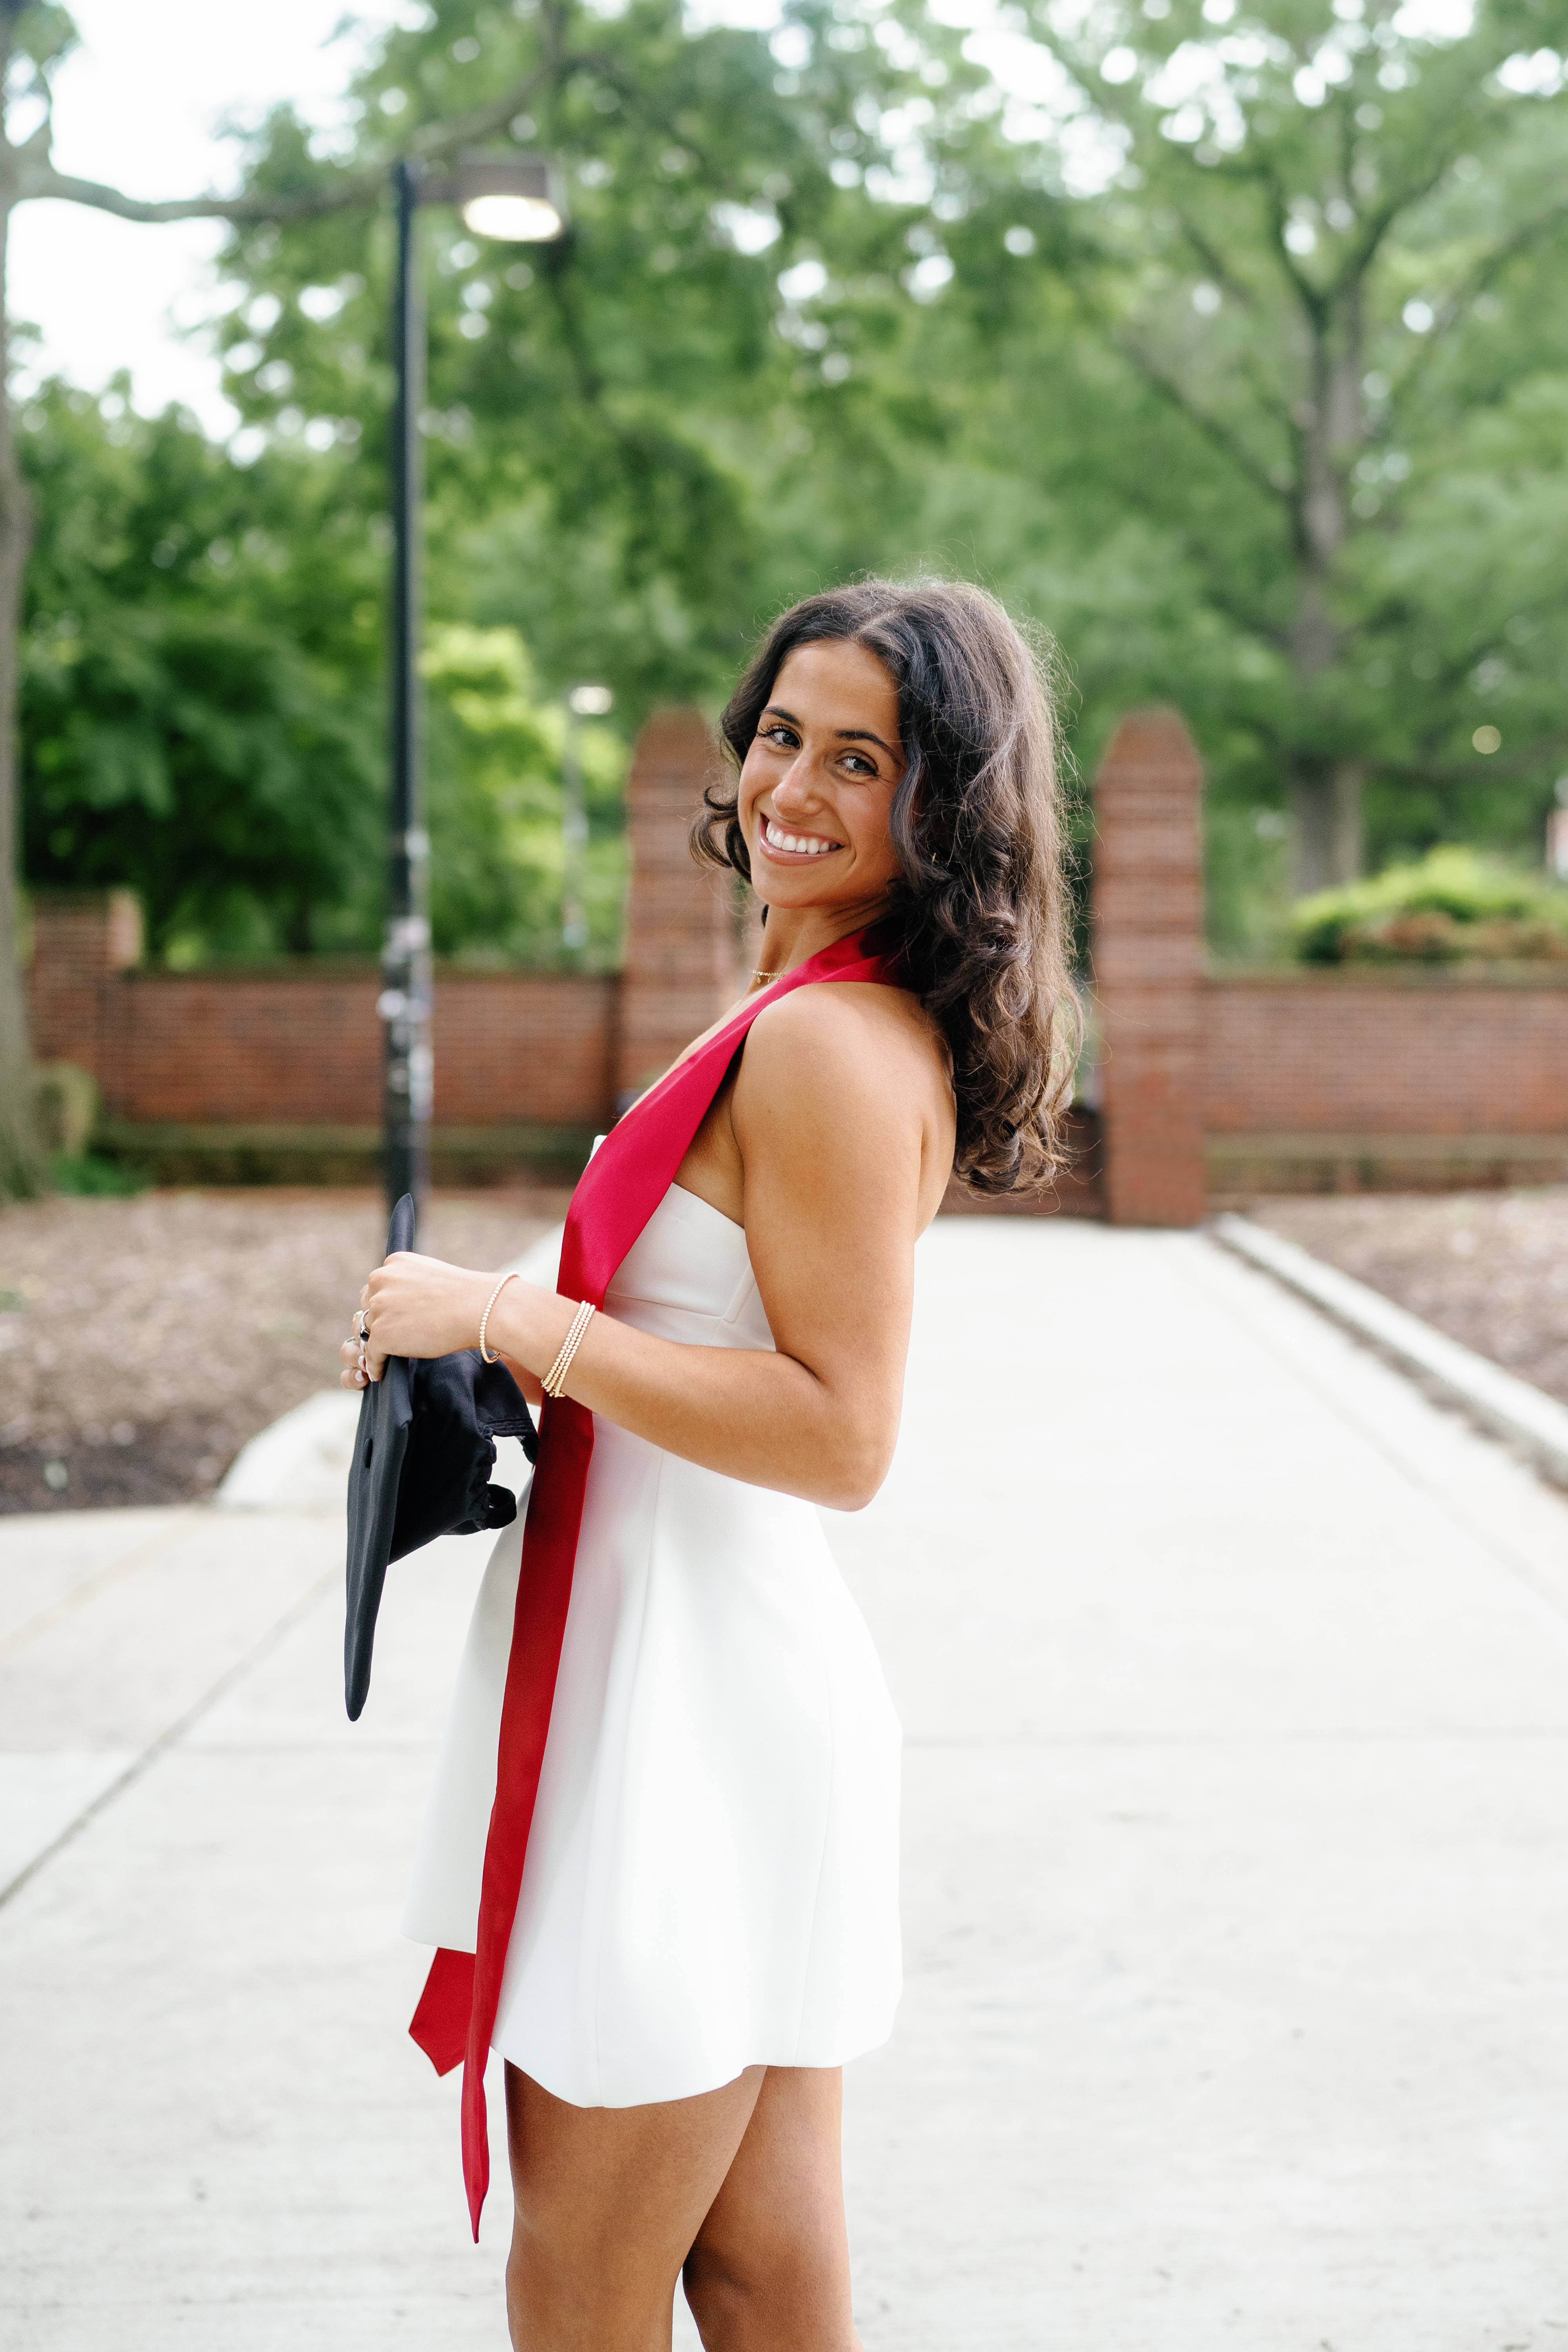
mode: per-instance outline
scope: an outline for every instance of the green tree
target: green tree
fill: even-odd
[[[391,158],[505,139],[558,156],[571,186],[571,235],[531,250],[483,244],[437,207],[423,219],[431,361],[426,417],[437,922],[445,946],[540,939],[552,928],[553,706],[574,680],[607,680],[627,728],[657,699],[718,693],[758,623],[784,598],[861,568],[935,563],[979,576],[1058,632],[1072,665],[1083,766],[1127,701],[1163,694],[1188,711],[1209,762],[1212,899],[1221,944],[1245,944],[1279,866],[1288,809],[1303,884],[1445,839],[1531,846],[1563,751],[1561,646],[1568,594],[1561,65],[1565,0],[1495,0],[1456,38],[1385,1],[1122,1],[1070,20],[1041,0],[994,67],[915,1],[798,0],[777,35],[687,31],[669,0],[639,0],[615,16],[562,0],[531,10],[433,0],[418,27],[392,30],[358,83],[351,152],[324,158],[286,110],[253,141],[241,197],[138,206],[16,156],[17,184],[152,220],[211,211],[235,226],[224,268],[245,289],[224,331],[230,391],[259,450],[249,495],[308,500],[321,481],[351,537],[383,511],[390,225],[378,200]],[[342,664],[358,728],[377,634],[374,591],[344,590],[342,611],[369,614],[362,645],[313,635],[311,586],[236,557],[227,606],[198,565],[184,618],[266,615],[304,663],[245,673],[275,715]],[[282,887],[289,937],[349,936],[374,886],[332,882]],[[40,743],[80,735],[40,655]],[[615,800],[607,781],[595,812],[605,878]]]
[[[21,645],[19,726],[26,875],[34,883],[129,883],[140,892],[155,955],[217,949],[300,950],[374,939],[383,715],[381,563],[359,515],[341,504],[336,456],[267,452],[252,468],[238,467],[174,412],[151,422],[131,413],[122,384],[100,402],[50,383],[21,411],[21,466],[37,518]]]
[[[353,91],[361,109],[353,169],[378,173],[393,152],[468,110],[493,112],[493,91],[528,92],[509,134],[557,158],[568,181],[571,228],[560,242],[526,250],[476,240],[453,213],[432,207],[423,219],[430,360],[426,426],[432,612],[521,626],[549,688],[603,676],[632,720],[654,701],[717,689],[770,606],[815,570],[878,561],[896,516],[919,505],[883,401],[856,381],[859,360],[778,286],[827,254],[861,277],[905,259],[897,215],[868,196],[862,174],[882,150],[870,122],[897,75],[876,47],[824,47],[807,73],[786,74],[761,36],[720,28],[692,35],[669,0],[637,0],[616,16],[563,0],[528,11],[434,0],[420,29],[392,31]],[[363,466],[378,470],[390,383],[381,359],[391,253],[386,222],[346,215],[236,230],[224,274],[247,289],[226,327],[228,393],[255,428],[284,440],[343,419],[360,427]],[[301,127],[285,110],[264,127],[247,180],[258,201],[321,175]],[[887,274],[881,309],[891,315],[904,298]],[[779,493],[797,509],[780,531]]]
[[[517,630],[450,624],[434,628],[423,666],[430,691],[430,902],[433,943],[437,952],[473,961],[513,957],[537,963],[567,960],[563,945],[563,766],[569,722],[563,704],[540,700],[531,660]],[[588,927],[586,961],[612,965],[619,945],[625,865],[621,812],[626,747],[611,727],[573,722],[573,749],[583,784],[588,832],[584,898]]]
[[[429,425],[436,555],[433,605],[443,610],[443,577],[465,583],[444,610],[528,627],[549,683],[613,672],[632,718],[647,701],[710,686],[741,646],[773,590],[748,503],[762,486],[754,447],[799,430],[782,422],[794,356],[773,335],[776,261],[828,236],[840,210],[866,209],[844,141],[868,149],[875,134],[852,126],[865,83],[887,80],[850,43],[803,89],[792,88],[758,35],[688,32],[674,0],[642,0],[617,18],[561,0],[527,11],[437,0],[418,31],[395,31],[361,89],[360,134],[349,156],[317,154],[304,128],[285,110],[257,142],[240,195],[146,202],[55,169],[50,158],[49,71],[75,36],[57,0],[0,0],[0,303],[5,226],[16,203],[50,196],[149,224],[200,216],[228,220],[237,232],[229,261],[254,290],[231,332],[232,381],[245,408],[279,439],[363,436],[342,488],[363,514],[377,504],[388,377],[382,358],[389,237],[382,198],[395,156],[434,161],[497,138],[551,149],[574,173],[576,227],[530,262],[437,230]],[[29,1181],[37,1159],[26,1114],[25,1014],[6,891],[0,925],[0,1188]],[[28,509],[0,366],[0,744],[9,746]],[[246,667],[234,645],[195,646],[189,615],[177,669],[230,693],[258,723],[269,695],[300,729],[296,680]],[[69,752],[74,796],[155,791],[110,775],[109,745]],[[0,751],[0,872],[15,867],[15,775]],[[41,101],[42,126],[18,143],[5,109]],[[476,613],[467,578],[488,569],[500,610]],[[839,353],[810,362],[818,391],[842,382]],[[227,753],[261,789],[259,740]],[[146,672],[126,705],[145,713],[155,692]],[[865,460],[876,439],[842,403]],[[507,515],[473,541],[479,509]],[[58,810],[38,851],[70,828]],[[314,883],[302,877],[283,895],[301,906]]]
[[[1026,14],[1032,48],[1010,62],[1050,103],[1047,121],[940,99],[923,139],[935,185],[929,266],[937,276],[929,350],[962,411],[928,510],[928,529],[968,535],[1002,586],[1024,587],[1058,625],[1092,705],[1103,711],[1128,688],[1170,691],[1194,713],[1218,785],[1216,815],[1285,795],[1293,819],[1299,887],[1356,871],[1368,820],[1379,855],[1457,835],[1532,846],[1564,746],[1560,647],[1568,603],[1568,488],[1561,423],[1568,385],[1568,328],[1563,0],[1492,0],[1454,37],[1389,0],[1152,0],[1069,16],[1037,0]],[[959,356],[965,346],[987,357],[983,378]]]
[[[305,167],[299,154],[261,190],[227,199],[205,194],[153,202],[131,198],[110,186],[58,172],[52,162],[51,70],[75,40],[74,26],[59,0],[0,0],[0,1193],[34,1189],[39,1180],[41,1157],[32,1118],[25,995],[17,960],[14,891],[18,833],[16,747],[18,629],[33,518],[18,455],[12,394],[5,263],[10,215],[18,203],[45,198],[73,202],[149,225],[199,216],[252,225],[375,206],[384,189],[384,170],[339,164]],[[259,721],[269,698],[288,702],[302,740],[305,713],[291,702],[292,684],[274,664],[270,677],[259,674],[255,646],[243,656],[235,644],[196,646],[194,632],[173,668],[177,676],[200,678],[204,694],[224,667],[237,704],[235,732],[225,755],[258,783],[265,763],[255,742],[247,749],[236,740],[246,721]],[[419,136],[419,153],[437,160],[498,131],[527,99],[527,89],[517,88],[449,122],[425,125]],[[38,119],[22,140],[12,135],[18,105]]]

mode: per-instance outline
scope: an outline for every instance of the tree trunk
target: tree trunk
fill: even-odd
[[[0,1198],[29,1195],[42,1187],[44,1158],[35,1123],[25,981],[19,960],[17,891],[19,882],[16,733],[18,643],[23,579],[31,537],[30,504],[17,465],[10,382],[9,321],[6,312],[6,251],[14,189],[14,153],[0,129]],[[16,8],[8,5],[0,11],[0,76],[8,67]]]
[[[1300,514],[1301,564],[1296,612],[1289,638],[1292,665],[1308,709],[1315,704],[1320,682],[1342,656],[1344,634],[1331,604],[1332,575],[1349,531],[1349,467],[1365,437],[1361,384],[1362,330],[1359,283],[1310,319],[1311,395],[1294,413],[1300,437]],[[1302,752],[1292,761],[1288,782],[1293,824],[1292,881],[1296,894],[1304,896],[1356,878],[1362,870],[1363,845],[1362,810],[1363,764],[1355,759]]]
[[[1293,829],[1291,876],[1294,895],[1304,896],[1358,878],[1363,864],[1362,797],[1364,768],[1357,761],[1313,761],[1304,758],[1294,763],[1289,781]]]

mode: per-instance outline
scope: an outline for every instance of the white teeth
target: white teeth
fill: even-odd
[[[798,836],[784,833],[773,819],[764,819],[765,837],[770,846],[791,853],[816,856],[829,853],[840,845],[831,841],[815,836]]]

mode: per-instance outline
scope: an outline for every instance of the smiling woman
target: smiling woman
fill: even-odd
[[[1059,1164],[1059,1120],[1077,1049],[1077,1012],[1065,954],[1065,889],[1057,786],[1057,739],[1047,670],[998,604],[966,583],[868,582],[805,600],[779,619],[740,684],[721,722],[738,777],[709,790],[692,838],[700,856],[744,875],[768,908],[771,968],[777,915],[793,903],[786,872],[801,859],[775,837],[790,828],[839,852],[809,884],[868,912],[875,900],[915,993],[947,1041],[958,1102],[957,1172],[979,1192],[1039,1190]],[[819,719],[809,746],[795,707],[806,695]]]
[[[478,1604],[408,1905],[407,1932],[439,1947],[414,2032],[438,2066],[465,2063],[465,2165],[475,2226],[487,2179],[483,2066],[492,2047],[505,2057],[516,2223],[508,2284],[514,2343],[533,2352],[668,2346],[676,2278],[714,2352],[855,2352],[838,2147],[841,2065],[888,2037],[900,1989],[897,1895],[899,1728],[868,1633],[835,1567],[815,1505],[859,1509],[886,1476],[899,1429],[918,1241],[957,1164],[993,1191],[1037,1184],[1055,1161],[1057,1106],[1069,1073],[1050,704],[1031,651],[998,605],[968,587],[870,583],[807,601],[776,625],[724,716],[736,776],[709,794],[699,849],[749,876],[766,909],[764,965],[738,1005],[685,1054],[604,1141],[574,1195],[553,1285],[395,1255],[361,1293],[369,1338],[344,1347],[348,1384],[378,1378],[388,1354],[430,1356],[490,1340],[543,1416],[527,1517],[497,1544]]]

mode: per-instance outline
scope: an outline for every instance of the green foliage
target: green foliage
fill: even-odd
[[[1275,807],[1248,805],[1210,793],[1205,813],[1205,916],[1209,947],[1217,958],[1256,964],[1274,961],[1290,950],[1289,831],[1286,817]]]
[[[1418,863],[1390,867],[1373,877],[1306,898],[1293,910],[1296,955],[1307,962],[1524,959],[1568,960],[1568,891],[1463,847],[1436,847]]]
[[[625,866],[620,801],[626,757],[622,739],[601,723],[571,721],[589,824],[584,898],[590,937],[585,953],[568,955],[561,946],[563,869],[563,772],[568,721],[564,709],[538,700],[533,670],[519,632],[450,624],[435,631],[422,666],[430,691],[431,920],[435,950],[469,961],[502,957],[614,965],[619,947]]]
[[[153,956],[175,966],[321,949],[372,950],[377,945],[384,851],[384,528],[343,490],[353,457],[285,446],[241,467],[173,413],[150,423],[128,413],[118,392],[101,403],[50,383],[25,411],[23,451],[39,514],[21,668],[21,748],[27,880],[43,885],[129,883],[142,895]],[[436,625],[428,656],[433,934],[441,954],[551,962],[561,955],[563,708],[544,698],[517,629]],[[612,963],[618,950],[624,875],[619,809],[626,743],[611,726],[584,722],[574,729],[589,824],[585,877],[590,963]]]
[[[617,726],[589,753],[591,956],[614,953],[619,743],[658,701],[720,698],[757,626],[784,600],[860,570],[933,565],[979,578],[1058,636],[1074,681],[1068,724],[1084,775],[1128,704],[1169,699],[1189,718],[1207,765],[1211,934],[1222,952],[1271,953],[1289,937],[1287,818],[1338,773],[1363,785],[1370,863],[1408,865],[1454,839],[1530,861],[1568,747],[1568,212],[1559,194],[1568,0],[1481,0],[1468,31],[1443,37],[1385,0],[1111,0],[1089,12],[1025,0],[998,50],[913,0],[795,0],[778,34],[689,29],[672,0],[504,9],[488,0],[429,0],[419,23],[390,28],[357,88],[353,137],[327,155],[284,109],[249,145],[246,182],[257,193],[326,192],[462,117],[479,142],[548,151],[566,170],[572,229],[556,246],[486,244],[439,205],[421,215],[430,352],[426,407],[433,916],[443,952],[554,956],[560,901],[560,697],[584,677],[614,688]],[[152,895],[162,952],[369,942],[375,932],[390,217],[374,205],[233,235],[222,265],[241,293],[222,331],[248,469],[206,450],[180,425],[95,417],[55,390],[26,451],[42,516],[25,670],[29,874],[133,880]]]
[[[97,1197],[133,1197],[147,1189],[150,1180],[145,1172],[129,1164],[92,1153],[76,1154],[56,1153],[50,1162],[50,1181],[53,1191],[65,1195]]]
[[[150,423],[128,413],[118,392],[100,404],[51,383],[23,412],[22,455],[38,515],[20,661],[20,740],[26,877],[37,884],[130,883],[142,896],[153,954],[184,961],[212,950],[267,951],[372,940],[355,895],[374,917],[381,735],[379,562],[362,516],[339,506],[331,461],[270,453],[248,471],[234,464],[174,412]]]
[[[1462,38],[1420,35],[1390,0],[1110,8],[1068,16],[1041,3],[1027,11],[1029,37],[1065,81],[1070,133],[1027,140],[1016,103],[1009,140],[958,105],[932,126],[962,215],[942,236],[955,276],[933,307],[936,376],[963,387],[963,440],[978,530],[990,577],[1058,626],[1080,681],[1087,760],[1128,696],[1177,699],[1194,725],[1211,775],[1212,882],[1236,928],[1231,852],[1256,819],[1285,806],[1289,787],[1347,764],[1364,775],[1370,858],[1415,854],[1456,835],[1531,856],[1564,751],[1563,643],[1568,624],[1568,481],[1560,417],[1568,390],[1567,215],[1556,189],[1567,102],[1545,45],[1568,35],[1563,0],[1482,5]],[[948,478],[942,530],[950,544],[966,521]],[[984,373],[957,356],[965,341],[984,348]],[[1489,756],[1472,739],[1487,724],[1503,739]]]
[[[864,84],[888,82],[879,57],[831,50],[785,90],[765,38],[722,29],[689,34],[670,0],[638,0],[616,16],[579,5],[506,13],[466,0],[437,0],[421,28],[393,30],[356,92],[363,110],[353,165],[372,167],[434,125],[528,85],[528,108],[500,134],[561,159],[570,185],[571,231],[559,244],[524,247],[476,241],[451,211],[432,205],[421,216],[430,353],[426,410],[432,612],[521,628],[551,691],[585,676],[607,679],[632,724],[655,702],[720,691],[760,619],[808,566],[835,559],[828,538],[855,541],[852,562],[875,561],[887,536],[868,505],[899,470],[886,457],[887,416],[847,387],[826,331],[801,312],[780,332],[779,272],[837,244],[897,267],[900,221],[834,183],[835,146]],[[226,327],[230,394],[255,425],[285,443],[313,426],[356,432],[365,474],[378,474],[391,381],[383,361],[392,238],[384,211],[236,234],[224,268],[247,292]],[[268,123],[249,163],[256,190],[330,183],[338,164],[314,161],[300,126],[284,111]],[[837,473],[845,513],[836,530],[828,483],[784,537],[767,509],[777,473],[797,474],[804,429]]]

